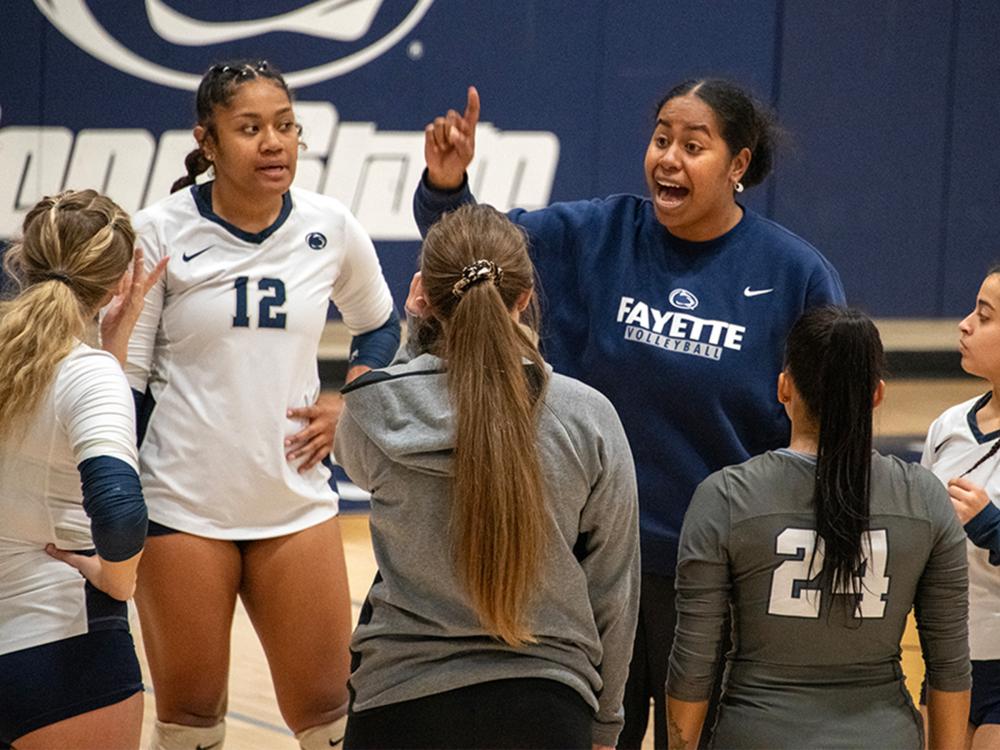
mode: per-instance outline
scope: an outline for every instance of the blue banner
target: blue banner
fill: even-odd
[[[995,198],[1000,151],[969,146],[985,143],[998,118],[1000,11],[995,3],[931,0],[917,14],[904,2],[795,3],[784,0],[504,0],[217,0],[8,0],[3,11],[3,85],[0,91],[0,238],[15,235],[25,212],[40,196],[71,187],[100,188],[132,212],[165,196],[192,147],[193,93],[202,72],[215,61],[235,57],[265,58],[283,70],[297,94],[297,112],[308,148],[301,156],[295,184],[337,197],[356,214],[374,239],[398,302],[404,297],[419,242],[409,203],[423,165],[423,127],[435,116],[464,105],[466,86],[478,85],[484,107],[470,179],[479,199],[503,208],[644,190],[642,159],[659,96],[674,84],[691,76],[722,75],[745,84],[776,106],[792,137],[774,176],[746,195],[747,205],[772,217],[819,247],[841,271],[850,300],[881,316],[938,316],[964,313],[988,264],[999,255],[1000,216]]]

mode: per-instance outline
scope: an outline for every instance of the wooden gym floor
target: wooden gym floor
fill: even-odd
[[[227,738],[227,747],[237,750],[294,750],[299,747],[283,723],[277,708],[265,658],[245,612],[239,604],[234,621]],[[946,408],[987,390],[984,381],[966,378],[898,379],[888,381],[886,400],[876,417],[876,437],[883,444],[919,452],[924,435],[932,420]],[[376,569],[370,542],[366,513],[342,514],[341,521],[351,589],[352,607],[355,620]],[[956,321],[913,322],[901,323],[883,321],[879,323],[888,350],[895,346],[908,349],[943,350],[956,348]],[[911,692],[915,695],[924,674],[916,632],[911,621],[903,640],[903,666]],[[143,742],[148,738],[154,717],[154,704],[141,647],[141,637],[137,621],[133,629],[143,666],[147,689]],[[643,747],[653,748],[651,730]],[[340,350],[339,340],[333,349]],[[339,333],[329,338],[340,339]]]

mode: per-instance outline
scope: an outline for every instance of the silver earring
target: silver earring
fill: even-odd
[[[744,187],[742,183],[738,180],[733,186],[736,193],[741,193],[744,191]]]

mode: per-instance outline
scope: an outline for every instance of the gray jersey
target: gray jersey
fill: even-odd
[[[731,607],[734,646],[728,657],[726,685],[713,739],[715,747],[765,747],[922,748],[922,726],[904,685],[900,662],[900,641],[910,609],[915,605],[929,684],[940,691],[968,690],[970,679],[967,633],[967,571],[964,535],[941,484],[923,468],[873,453],[870,529],[862,542],[866,562],[859,574],[861,594],[857,612],[849,609],[849,597],[819,587],[818,574],[823,562],[822,541],[817,545],[813,504],[815,461],[784,450],[767,453],[709,476],[696,491],[682,530],[677,582],[677,627],[668,680],[668,694],[684,701],[708,699],[726,617]]]

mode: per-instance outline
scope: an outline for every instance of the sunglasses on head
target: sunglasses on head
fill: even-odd
[[[241,65],[217,64],[212,66],[211,72],[217,75],[231,75],[237,78],[253,78],[257,72],[265,72],[269,70],[269,63],[265,60],[260,60],[253,63],[245,63]]]

